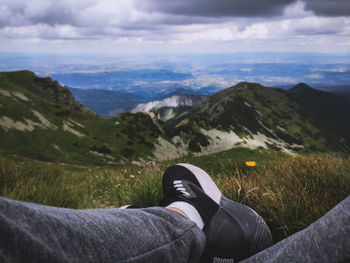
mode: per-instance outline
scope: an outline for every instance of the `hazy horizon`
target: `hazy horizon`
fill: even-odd
[[[267,86],[290,87],[298,83],[303,82],[315,87],[326,86],[349,86],[350,80],[350,54],[303,53],[287,52],[235,52],[237,53],[215,54],[157,54],[127,55],[73,54],[75,55],[0,53],[0,71],[21,70],[30,70],[42,77],[48,76],[71,88],[111,90],[152,96],[155,92],[170,93],[177,89],[185,89],[191,92],[199,92],[203,94],[211,94],[220,90],[234,85],[241,81],[256,82]]]

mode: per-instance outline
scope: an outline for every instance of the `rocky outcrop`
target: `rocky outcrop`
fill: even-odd
[[[62,104],[69,108],[71,110],[81,111],[83,105],[76,101],[67,86],[61,86],[58,82],[53,80],[49,77],[43,78],[35,77],[37,78],[34,78],[31,86],[29,87],[33,90],[41,94],[47,99],[50,101],[57,103]]]
[[[134,112],[148,112],[153,109],[159,109],[165,107],[174,107],[187,106],[191,107],[201,103],[207,100],[208,100],[209,96],[201,95],[176,95],[170,97],[163,100],[154,101],[144,104],[139,104],[131,111]]]

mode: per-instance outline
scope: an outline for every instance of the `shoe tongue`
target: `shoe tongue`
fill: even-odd
[[[179,192],[178,195],[179,200],[187,202],[191,204],[197,209],[203,220],[205,224],[205,226],[209,224],[211,220],[218,210],[219,209],[219,205],[207,195],[198,187],[189,181],[183,180],[181,181],[183,186],[186,190],[186,194]]]
[[[163,175],[162,178],[163,192],[163,196],[166,198],[170,197],[174,195],[173,181],[176,180],[184,180],[189,181],[199,187],[200,187],[200,184],[196,178],[191,171],[184,167],[179,165],[172,165],[165,170]]]

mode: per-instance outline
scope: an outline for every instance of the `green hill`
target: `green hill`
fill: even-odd
[[[191,151],[200,153],[205,152],[217,152],[239,146],[254,148],[262,147],[291,152],[334,151],[340,151],[349,152],[350,146],[350,131],[349,122],[350,105],[346,104],[343,99],[332,94],[324,92],[319,96],[321,92],[308,88],[313,94],[306,96],[296,89],[289,91],[265,87],[259,84],[242,82],[232,87],[219,92],[211,96],[209,100],[193,108],[186,113],[170,121],[168,128],[168,133],[177,138],[178,145],[186,145]]]
[[[7,154],[13,154],[40,160],[84,164],[111,164],[137,157],[151,156],[155,141],[161,132],[162,122],[152,118],[146,114],[139,113],[135,114],[123,113],[112,119],[103,119],[98,117],[92,112],[76,102],[67,87],[63,87],[49,78],[38,78],[30,71],[20,71],[18,72],[2,72],[0,78],[0,148]]]
[[[288,95],[298,103],[302,107],[304,116],[313,122],[315,126],[319,128],[322,137],[327,138],[327,146],[332,149],[343,149],[347,152],[349,150],[350,134],[350,104],[346,99],[341,96],[318,90],[312,88],[303,83],[300,83],[288,91]]]

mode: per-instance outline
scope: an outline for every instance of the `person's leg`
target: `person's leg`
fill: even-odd
[[[249,207],[225,198],[209,174],[200,168],[190,164],[184,163],[169,166],[162,175],[163,197],[161,204],[183,210],[201,228],[206,235],[206,247],[202,257],[202,262],[223,262],[228,263],[237,262],[259,252],[272,244],[272,237],[269,229],[262,217]]]
[[[0,198],[0,262],[102,262],[106,263],[111,262],[198,262],[205,246],[205,236],[201,229],[193,222],[176,212],[166,208],[158,207],[135,209],[103,209],[81,210],[68,209],[45,206]]]
[[[350,196],[349,196],[309,227],[283,240],[271,247],[241,262],[243,263],[272,262],[302,262],[313,263],[311,262],[323,263],[350,262]]]

